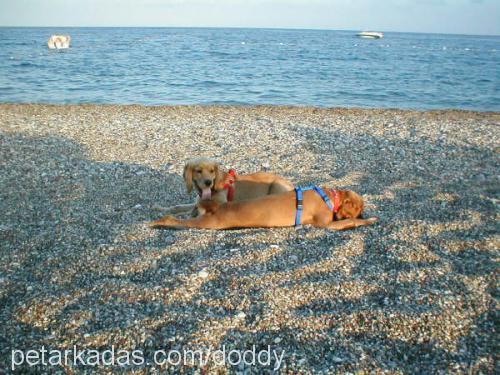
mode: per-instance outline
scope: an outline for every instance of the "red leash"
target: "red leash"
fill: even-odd
[[[230,169],[228,172],[229,176],[230,176],[229,180],[223,187],[223,188],[228,190],[227,199],[229,202],[234,200],[235,191],[235,187],[234,186],[236,173],[234,169]]]

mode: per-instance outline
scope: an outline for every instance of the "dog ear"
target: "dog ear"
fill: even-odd
[[[191,193],[193,188],[193,168],[192,164],[188,163],[187,162],[184,168],[183,177],[185,181],[186,188],[188,193]]]
[[[218,164],[214,164],[215,176],[214,182],[214,186],[217,190],[221,190],[223,187],[226,174]]]

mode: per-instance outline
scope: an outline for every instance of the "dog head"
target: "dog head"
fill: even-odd
[[[364,201],[360,195],[352,191],[341,191],[341,202],[339,210],[336,215],[338,220],[347,219],[361,218],[363,212],[364,206]]]
[[[189,193],[195,188],[202,200],[211,200],[212,195],[220,184],[220,180],[222,179],[222,174],[218,163],[212,159],[204,158],[196,158],[188,161],[185,166],[183,175],[188,193]]]

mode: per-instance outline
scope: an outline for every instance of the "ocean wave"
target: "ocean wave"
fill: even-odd
[[[31,62],[22,62],[14,66],[16,67],[29,68],[42,68],[45,67],[41,64],[39,64]]]

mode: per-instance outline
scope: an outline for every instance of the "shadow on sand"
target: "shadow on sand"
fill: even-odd
[[[89,159],[83,147],[67,139],[50,137],[33,138],[19,134],[1,135],[0,220],[1,255],[0,333],[1,367],[10,367],[10,350],[41,347],[66,348],[76,344],[83,348],[106,349],[113,345],[125,348],[142,348],[148,356],[153,350],[226,344],[241,349],[255,344],[265,349],[267,343],[284,350],[288,369],[355,371],[362,368],[426,373],[432,370],[491,371],[495,311],[492,301],[486,309],[477,306],[486,295],[466,282],[485,284],[491,289],[496,265],[493,253],[484,240],[496,235],[495,206],[485,198],[499,194],[491,180],[476,182],[478,170],[495,170],[493,151],[431,144],[423,140],[394,145],[373,137],[364,151],[366,163],[350,160],[348,154],[337,154],[334,139],[356,144],[361,140],[339,133],[301,129],[299,133],[315,140],[313,149],[328,174],[327,165],[335,165],[338,176],[363,171],[355,182],[356,190],[368,196],[382,220],[380,225],[350,232],[334,233],[312,228],[297,233],[293,229],[225,231],[151,231],[142,222],[162,216],[152,208],[186,201],[181,177],[136,164],[95,162]],[[443,162],[422,163],[439,151],[446,155]],[[440,194],[460,197],[443,202],[436,198]],[[394,153],[407,152],[400,162],[395,162]],[[294,298],[297,291],[309,297],[301,301]],[[410,154],[412,150],[425,150],[427,154]],[[454,303],[457,310],[447,310],[447,303]],[[473,185],[473,195],[463,190]],[[245,318],[234,318],[242,310]],[[207,276],[200,276],[200,270],[207,270]],[[307,183],[294,175],[295,181]]]

